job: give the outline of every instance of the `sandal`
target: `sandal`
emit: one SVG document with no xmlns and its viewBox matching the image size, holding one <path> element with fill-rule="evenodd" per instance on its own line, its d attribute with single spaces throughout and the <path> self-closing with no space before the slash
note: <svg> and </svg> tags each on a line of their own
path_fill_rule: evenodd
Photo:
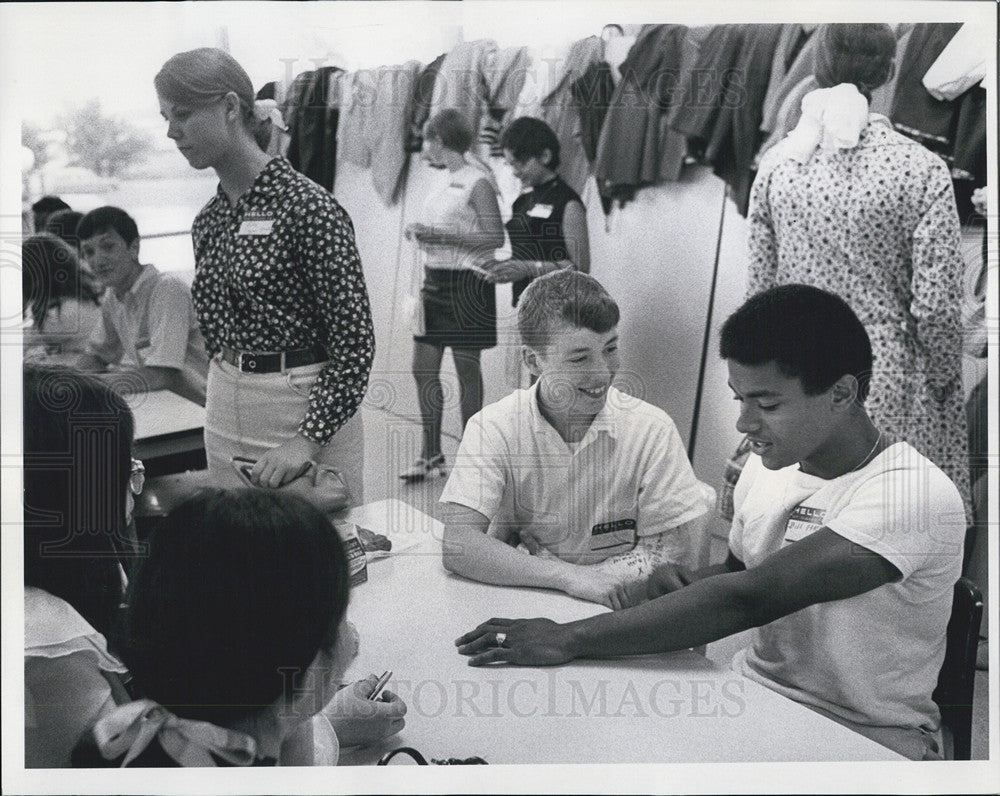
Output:
<svg viewBox="0 0 1000 796">
<path fill-rule="evenodd" d="M 409 469 L 400 474 L 400 479 L 409 482 L 418 482 L 430 477 L 443 477 L 447 474 L 445 470 L 445 460 L 443 454 L 439 454 L 429 459 L 419 458 Z"/>
</svg>

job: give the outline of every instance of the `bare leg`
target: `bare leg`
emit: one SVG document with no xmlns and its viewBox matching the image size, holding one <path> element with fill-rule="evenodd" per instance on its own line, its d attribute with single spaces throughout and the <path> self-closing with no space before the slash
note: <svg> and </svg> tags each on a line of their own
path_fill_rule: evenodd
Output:
<svg viewBox="0 0 1000 796">
<path fill-rule="evenodd" d="M 422 458 L 430 459 L 440 454 L 440 439 L 443 409 L 443 392 L 440 380 L 440 369 L 444 348 L 415 340 L 412 367 L 417 389 L 419 406 L 421 414 L 423 437 Z"/>
<path fill-rule="evenodd" d="M 463 431 L 470 418 L 482 408 L 484 389 L 480 361 L 480 350 L 465 348 L 452 348 L 452 352 L 460 387 L 460 397 Z"/>
</svg>

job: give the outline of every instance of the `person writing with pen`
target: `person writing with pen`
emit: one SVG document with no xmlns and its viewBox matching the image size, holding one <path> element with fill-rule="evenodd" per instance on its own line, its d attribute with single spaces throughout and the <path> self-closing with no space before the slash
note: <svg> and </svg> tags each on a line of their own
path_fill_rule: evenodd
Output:
<svg viewBox="0 0 1000 796">
<path fill-rule="evenodd" d="M 943 659 L 954 583 L 960 575 L 965 525 L 962 497 L 945 474 L 908 444 L 889 437 L 874 425 L 863 407 L 872 370 L 871 344 L 863 326 L 843 299 L 817 288 L 787 284 L 754 296 L 728 318 L 722 329 L 720 351 L 728 366 L 730 386 L 741 408 L 737 428 L 751 439 L 752 454 L 735 490 L 735 514 L 726 562 L 695 571 L 665 563 L 627 590 L 626 609 L 562 625 L 543 619 L 491 619 L 457 640 L 459 653 L 470 656 L 470 664 L 560 665 L 574 659 L 668 652 L 698 646 L 754 627 L 751 644 L 734 656 L 736 671 L 912 759 L 940 759 L 940 712 L 931 697 Z"/>
</svg>

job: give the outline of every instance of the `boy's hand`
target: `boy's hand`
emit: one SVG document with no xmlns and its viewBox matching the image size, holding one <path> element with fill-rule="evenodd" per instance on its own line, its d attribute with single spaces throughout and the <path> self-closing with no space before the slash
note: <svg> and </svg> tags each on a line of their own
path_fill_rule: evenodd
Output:
<svg viewBox="0 0 1000 796">
<path fill-rule="evenodd" d="M 333 727 L 342 747 L 368 745 L 399 732 L 405 724 L 406 705 L 398 696 L 385 689 L 377 700 L 371 702 L 368 698 L 378 679 L 374 674 L 339 690 L 323 711 Z"/>
<path fill-rule="evenodd" d="M 627 588 L 627 584 L 620 582 L 617 577 L 606 572 L 595 566 L 575 564 L 568 564 L 561 588 L 564 592 L 575 597 L 604 605 L 616 610 L 629 607 Z"/>
<path fill-rule="evenodd" d="M 645 583 L 645 598 L 651 600 L 668 593 L 678 590 L 691 583 L 694 579 L 686 568 L 670 563 L 655 567 Z"/>
</svg>

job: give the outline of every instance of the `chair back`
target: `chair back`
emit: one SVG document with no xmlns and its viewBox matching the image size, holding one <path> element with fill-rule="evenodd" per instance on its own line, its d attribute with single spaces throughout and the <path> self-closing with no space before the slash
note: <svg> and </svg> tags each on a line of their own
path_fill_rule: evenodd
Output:
<svg viewBox="0 0 1000 796">
<path fill-rule="evenodd" d="M 950 731 L 953 741 L 953 758 L 957 760 L 970 760 L 971 754 L 972 715 L 977 652 L 983 608 L 983 599 L 980 589 L 968 578 L 962 577 L 955 584 L 951 616 L 947 629 L 947 641 L 946 652 L 933 697 L 940 710 L 944 727 Z"/>
</svg>

